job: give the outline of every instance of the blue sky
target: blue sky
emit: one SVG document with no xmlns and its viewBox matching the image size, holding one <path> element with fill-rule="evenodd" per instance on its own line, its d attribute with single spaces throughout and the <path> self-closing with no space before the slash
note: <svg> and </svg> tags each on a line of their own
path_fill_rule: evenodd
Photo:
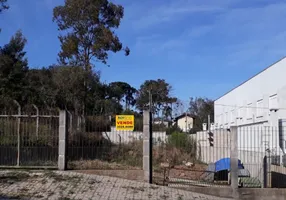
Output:
<svg viewBox="0 0 286 200">
<path fill-rule="evenodd" d="M 201 96 L 215 99 L 234 87 L 284 56 L 286 51 L 286 28 L 284 20 L 286 16 L 286 2 L 273 0 L 181 0 L 146 0 L 142 1 L 136 0 L 113 0 L 125 7 L 125 16 L 120 27 L 117 32 L 124 44 L 129 46 L 131 53 L 129 57 L 125 57 L 123 52 L 110 55 L 109 63 L 110 67 L 97 63 L 95 68 L 101 71 L 103 81 L 109 82 L 114 81 L 125 81 L 138 88 L 146 79 L 166 79 L 173 87 L 172 93 L 184 101 L 192 97 Z M 36 68 L 56 63 L 60 45 L 57 37 L 59 33 L 56 25 L 52 21 L 52 11 L 54 6 L 63 4 L 63 0 L 8 0 L 10 6 L 9 10 L 0 15 L 0 26 L 2 30 L 0 37 L 0 45 L 7 43 L 12 35 L 20 28 L 28 40 L 26 49 L 30 67 Z"/>
</svg>

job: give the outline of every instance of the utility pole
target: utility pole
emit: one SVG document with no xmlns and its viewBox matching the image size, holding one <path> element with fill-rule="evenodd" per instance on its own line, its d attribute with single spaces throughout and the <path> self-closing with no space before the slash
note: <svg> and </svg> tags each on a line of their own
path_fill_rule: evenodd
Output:
<svg viewBox="0 0 286 200">
<path fill-rule="evenodd" d="M 188 125 L 187 120 L 187 112 L 185 112 L 185 120 L 186 124 L 185 122 L 186 133 L 187 131 L 187 123 Z"/>
<path fill-rule="evenodd" d="M 210 119 L 210 115 L 208 115 L 208 130 L 210 133 L 210 123 L 211 125 Z"/>
</svg>

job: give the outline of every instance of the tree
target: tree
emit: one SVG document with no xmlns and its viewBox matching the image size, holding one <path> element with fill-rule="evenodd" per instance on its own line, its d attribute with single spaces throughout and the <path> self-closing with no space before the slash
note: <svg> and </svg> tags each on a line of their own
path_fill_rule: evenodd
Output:
<svg viewBox="0 0 286 200">
<path fill-rule="evenodd" d="M 106 0 L 65 0 L 65 5 L 55 7 L 53 11 L 53 20 L 58 24 L 58 29 L 65 34 L 58 36 L 61 44 L 61 51 L 59 54 L 60 61 L 64 64 L 69 64 L 77 66 L 83 66 L 86 71 L 91 71 L 93 65 L 91 61 L 94 59 L 106 64 L 108 59 L 108 52 L 113 52 L 115 53 L 124 49 L 127 56 L 130 52 L 129 47 L 123 48 L 118 36 L 115 34 L 114 30 L 118 28 L 125 12 L 121 5 L 117 5 Z"/>
<path fill-rule="evenodd" d="M 9 8 L 9 6 L 7 4 L 7 0 L 0 0 L 0 13 L 4 10 Z"/>
<path fill-rule="evenodd" d="M 21 31 L 18 31 L 11 39 L 9 43 L 0 48 L 0 94 L 1 98 L 7 98 L 15 100 L 22 102 L 26 100 L 27 89 L 26 86 L 26 80 L 25 80 L 28 69 L 28 62 L 25 56 L 26 52 L 24 52 L 25 45 L 27 41 L 26 40 Z"/>
<path fill-rule="evenodd" d="M 171 114 L 170 110 L 172 109 L 172 104 L 176 102 L 178 98 L 171 97 L 170 93 L 172 89 L 171 85 L 164 80 L 163 79 L 160 79 L 156 80 L 148 80 L 143 83 L 137 93 L 136 100 L 136 108 L 142 111 L 143 109 L 149 105 L 150 101 L 150 96 L 152 100 L 152 111 L 154 114 L 161 115 L 161 117 L 169 117 L 167 116 Z"/>
<path fill-rule="evenodd" d="M 119 104 L 121 102 L 125 103 L 125 108 L 126 110 L 130 109 L 130 106 L 134 106 L 136 101 L 134 95 L 136 94 L 137 90 L 133 87 L 128 84 L 129 83 L 121 82 L 113 82 L 109 84 L 110 99 L 111 98 L 115 98 Z"/>
<path fill-rule="evenodd" d="M 196 131 L 202 130 L 202 125 L 203 123 L 207 123 L 208 117 L 208 115 L 210 115 L 210 119 L 212 123 L 214 119 L 214 101 L 207 98 L 203 98 L 199 97 L 200 98 L 191 98 L 190 101 L 189 108 L 190 114 L 194 116 L 195 117 L 194 128 Z"/>
<path fill-rule="evenodd" d="M 58 107 L 56 98 L 57 92 L 57 91 L 53 82 L 53 74 L 51 69 L 49 68 L 43 68 L 41 69 L 30 69 L 27 74 L 27 80 L 29 91 L 28 89 L 29 95 L 28 93 L 29 98 L 28 99 L 29 103 L 35 104 L 37 105 L 41 105 L 45 107 Z"/>
</svg>

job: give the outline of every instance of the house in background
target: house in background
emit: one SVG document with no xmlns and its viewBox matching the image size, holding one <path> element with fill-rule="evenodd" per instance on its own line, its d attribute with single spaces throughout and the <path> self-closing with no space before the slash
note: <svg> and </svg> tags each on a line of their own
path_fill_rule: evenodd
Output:
<svg viewBox="0 0 286 200">
<path fill-rule="evenodd" d="M 194 120 L 194 119 L 190 114 L 184 113 L 176 117 L 174 121 L 177 126 L 184 132 L 188 132 L 193 128 Z"/>
</svg>

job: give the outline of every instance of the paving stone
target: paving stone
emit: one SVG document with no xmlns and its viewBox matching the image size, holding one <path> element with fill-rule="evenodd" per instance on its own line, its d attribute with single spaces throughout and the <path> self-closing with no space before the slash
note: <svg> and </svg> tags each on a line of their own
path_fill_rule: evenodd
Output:
<svg viewBox="0 0 286 200">
<path fill-rule="evenodd" d="M 190 200 L 194 199 L 199 200 L 221 200 L 226 199 L 207 195 L 171 188 L 152 185 L 142 182 L 133 181 L 117 178 L 93 175 L 82 174 L 68 171 L 62 172 L 57 171 L 49 172 L 44 171 L 36 173 L 32 171 L 26 172 L 22 171 L 7 171 L 0 171 L 0 177 L 6 176 L 7 174 L 20 178 L 8 179 L 0 179 L 0 200 L 9 198 L 26 199 L 78 199 L 82 200 L 97 199 L 103 200 L 107 199 L 114 200 L 128 200 L 126 199 L 135 200 L 155 199 L 170 200 Z"/>
</svg>

